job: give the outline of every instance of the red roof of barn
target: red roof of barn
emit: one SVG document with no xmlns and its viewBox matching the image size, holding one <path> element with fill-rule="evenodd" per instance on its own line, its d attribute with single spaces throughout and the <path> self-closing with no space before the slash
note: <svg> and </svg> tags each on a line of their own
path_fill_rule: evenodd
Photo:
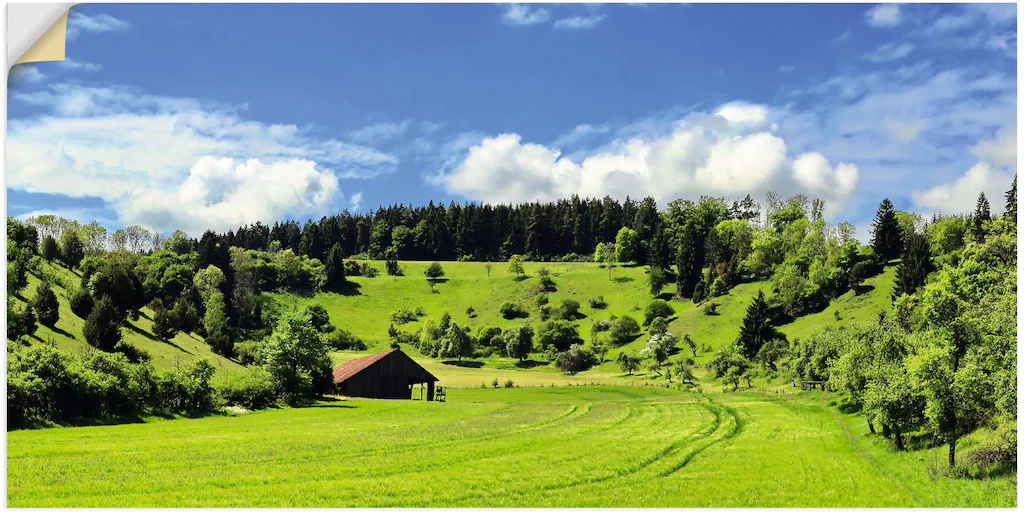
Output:
<svg viewBox="0 0 1024 512">
<path fill-rule="evenodd" d="M 399 349 L 395 348 L 383 352 L 362 357 L 347 361 L 335 368 L 333 372 L 333 379 L 336 384 L 344 381 L 370 366 Z"/>
</svg>

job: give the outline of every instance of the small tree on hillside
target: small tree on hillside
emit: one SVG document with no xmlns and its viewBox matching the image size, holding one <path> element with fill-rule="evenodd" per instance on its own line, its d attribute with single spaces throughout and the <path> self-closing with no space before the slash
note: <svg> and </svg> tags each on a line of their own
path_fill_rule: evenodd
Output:
<svg viewBox="0 0 1024 512">
<path fill-rule="evenodd" d="M 776 339 L 785 338 L 772 324 L 769 316 L 767 303 L 763 291 L 759 291 L 758 295 L 748 307 L 737 341 L 741 355 L 749 360 L 754 358 L 765 344 Z"/>
<path fill-rule="evenodd" d="M 668 281 L 664 270 L 657 266 L 653 266 L 647 271 L 648 276 L 647 280 L 651 295 L 658 296 L 662 290 L 668 283 Z"/>
<path fill-rule="evenodd" d="M 626 263 L 635 260 L 639 249 L 639 239 L 638 234 L 634 230 L 627 227 L 622 227 L 617 234 L 615 245 L 615 259 L 620 262 Z"/>
<path fill-rule="evenodd" d="M 69 301 L 72 312 L 80 318 L 86 318 L 92 310 L 93 306 L 93 299 L 86 287 L 80 286 L 72 293 Z"/>
<path fill-rule="evenodd" d="M 616 363 L 619 365 L 620 369 L 628 375 L 631 375 L 640 368 L 640 358 L 623 352 L 620 352 L 616 358 Z"/>
<path fill-rule="evenodd" d="M 152 333 L 159 340 L 166 342 L 173 338 L 178 332 L 177 327 L 178 321 L 174 316 L 174 310 L 168 310 L 158 302 L 158 306 L 154 309 Z"/>
<path fill-rule="evenodd" d="M 317 392 L 315 384 L 317 376 L 325 371 L 329 372 L 331 365 L 327 346 L 320 332 L 315 328 L 309 315 L 303 311 L 291 311 L 282 316 L 271 335 L 266 340 L 263 347 L 267 368 L 273 376 L 275 381 L 292 403 L 300 397 L 313 395 Z"/>
<path fill-rule="evenodd" d="M 613 265 L 616 261 L 615 244 L 600 242 L 595 249 L 594 261 L 598 263 L 604 263 L 607 267 L 609 271 L 609 279 L 612 280 L 612 273 Z"/>
<path fill-rule="evenodd" d="M 39 322 L 48 327 L 53 327 L 59 319 L 59 303 L 56 295 L 47 281 L 42 281 L 37 287 L 35 296 L 32 301 L 32 305 L 36 313 Z"/>
<path fill-rule="evenodd" d="M 522 361 L 527 358 L 533 346 L 534 329 L 529 323 L 525 323 L 517 328 L 511 328 L 505 331 L 502 335 L 505 345 L 506 351 L 510 357 L 514 357 Z"/>
<path fill-rule="evenodd" d="M 86 319 L 83 328 L 83 334 L 87 342 L 94 347 L 110 352 L 121 340 L 121 318 L 109 296 L 103 295 L 94 305 L 93 309 Z"/>
<path fill-rule="evenodd" d="M 693 339 L 691 338 L 689 334 L 684 334 L 683 339 L 684 344 L 690 349 L 695 359 L 697 356 L 697 345 Z"/>
<path fill-rule="evenodd" d="M 896 273 L 896 284 L 893 294 L 894 298 L 904 294 L 910 295 L 924 285 L 928 274 L 934 269 L 930 247 L 927 239 L 924 235 L 912 234 L 908 237 L 906 249 L 903 254 Z"/>
<path fill-rule="evenodd" d="M 508 263 L 509 263 L 508 268 L 510 273 L 518 277 L 525 275 L 523 263 L 523 256 L 515 254 L 509 258 Z"/>
<path fill-rule="evenodd" d="M 861 285 L 866 277 L 867 271 L 865 264 L 862 262 L 856 262 L 850 269 L 848 273 L 848 282 L 851 289 L 855 295 L 859 295 L 861 292 Z"/>
<path fill-rule="evenodd" d="M 1014 225 L 1017 221 L 1017 202 L 1016 191 L 1017 177 L 1015 173 L 1011 188 L 1006 193 L 1006 203 L 1004 216 L 1010 220 Z"/>
<path fill-rule="evenodd" d="M 872 246 L 876 256 L 883 262 L 896 258 L 901 254 L 903 244 L 902 235 L 896 215 L 896 211 L 890 200 L 886 197 L 880 205 L 872 225 Z"/>
<path fill-rule="evenodd" d="M 69 268 L 77 268 L 85 256 L 85 245 L 81 237 L 77 232 L 70 230 L 65 230 L 60 237 L 60 257 Z"/>
<path fill-rule="evenodd" d="M 51 261 L 57 258 L 59 254 L 57 243 L 55 239 L 51 236 L 45 236 L 41 244 L 40 251 L 40 256 L 46 261 Z"/>
<path fill-rule="evenodd" d="M 645 309 L 645 316 L 644 325 L 648 325 L 656 318 L 670 318 L 675 312 L 671 305 L 667 302 L 661 299 L 655 299 L 648 304 Z"/>
<path fill-rule="evenodd" d="M 336 289 L 347 282 L 344 261 L 344 253 L 339 244 L 334 244 L 329 251 L 325 263 L 324 261 L 327 280 L 327 286 L 332 289 Z"/>
<path fill-rule="evenodd" d="M 425 271 L 424 274 L 428 279 L 432 280 L 439 279 L 444 277 L 445 273 L 440 263 L 435 261 L 436 262 L 431 263 Z"/>
</svg>

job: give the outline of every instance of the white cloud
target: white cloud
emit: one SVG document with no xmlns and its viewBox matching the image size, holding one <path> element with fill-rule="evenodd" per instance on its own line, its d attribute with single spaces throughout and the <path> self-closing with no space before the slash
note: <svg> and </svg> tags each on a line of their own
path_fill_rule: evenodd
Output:
<svg viewBox="0 0 1024 512">
<path fill-rule="evenodd" d="M 398 161 L 392 156 L 369 148 L 332 139 L 318 139 L 295 126 L 270 124 L 243 119 L 233 107 L 204 103 L 197 100 L 143 95 L 127 89 L 100 89 L 71 85 L 54 85 L 46 92 L 14 95 L 13 99 L 49 109 L 49 113 L 9 120 L 7 186 L 32 192 L 102 198 L 126 221 L 166 231 L 179 228 L 198 229 L 203 221 L 206 227 L 221 229 L 247 222 L 276 220 L 284 213 L 309 213 L 312 208 L 324 208 L 337 189 L 337 178 L 367 178 L 393 171 Z M 259 186 L 277 195 L 272 198 L 263 198 Z M 267 204 L 245 206 L 242 202 L 259 200 Z"/>
<path fill-rule="evenodd" d="M 380 123 L 364 127 L 350 133 L 350 137 L 357 142 L 368 144 L 377 144 L 389 141 L 402 135 L 409 129 L 412 123 L 412 119 L 407 119 L 399 123 L 390 122 L 388 123 Z"/>
<path fill-rule="evenodd" d="M 75 71 L 97 72 L 101 70 L 102 66 L 98 64 L 76 61 L 69 58 L 58 62 L 58 67 L 66 70 Z"/>
<path fill-rule="evenodd" d="M 887 43 L 880 46 L 871 52 L 864 55 L 864 59 L 874 62 L 887 62 L 901 59 L 909 55 L 915 49 L 912 43 Z"/>
<path fill-rule="evenodd" d="M 351 212 L 358 212 L 362 203 L 363 196 L 362 192 L 358 192 L 351 195 L 350 199 L 351 207 Z"/>
<path fill-rule="evenodd" d="M 9 75 L 9 81 L 13 86 L 22 83 L 36 83 L 40 82 L 46 78 L 46 75 L 39 71 L 36 66 L 28 64 L 18 64 L 11 69 Z"/>
<path fill-rule="evenodd" d="M 902 22 L 903 18 L 900 6 L 897 4 L 886 4 L 877 6 L 869 10 L 865 14 L 866 21 L 870 26 L 889 28 L 897 26 Z"/>
<path fill-rule="evenodd" d="M 978 157 L 982 161 L 990 162 L 996 165 L 1008 167 L 1012 169 L 1016 169 L 1017 156 L 1017 133 L 1016 126 L 1012 124 L 1001 130 L 996 139 L 982 141 L 970 148 L 971 153 Z"/>
<path fill-rule="evenodd" d="M 919 133 L 926 125 L 925 121 L 918 119 L 886 119 L 884 122 L 885 127 L 894 139 L 901 142 L 910 142 L 917 138 Z"/>
<path fill-rule="evenodd" d="M 557 29 L 574 30 L 592 29 L 596 27 L 599 23 L 605 19 L 607 15 L 594 15 L 592 16 L 576 16 L 557 20 L 552 26 Z"/>
<path fill-rule="evenodd" d="M 504 134 L 486 138 L 472 146 L 453 170 L 436 176 L 434 181 L 444 185 L 448 191 L 476 200 L 509 203 L 537 200 L 550 200 L 575 194 L 583 196 L 652 197 L 662 203 L 681 197 L 695 199 L 702 195 L 732 196 L 750 193 L 756 195 L 773 189 L 785 194 L 805 192 L 830 201 L 830 213 L 837 212 L 857 185 L 857 166 L 842 163 L 832 167 L 822 155 L 810 152 L 789 158 L 784 140 L 769 131 L 767 124 L 772 115 L 765 106 L 736 102 L 724 105 L 713 114 L 694 113 L 677 122 L 670 133 L 648 138 L 616 139 L 602 149 L 579 160 L 563 156 L 558 150 L 523 141 L 518 134 Z"/>
<path fill-rule="evenodd" d="M 961 214 L 973 211 L 979 194 L 984 192 L 989 200 L 993 212 L 1001 212 L 1004 207 L 1004 202 L 1000 200 L 1010 187 L 1013 177 L 1013 172 L 998 169 L 985 162 L 979 162 L 953 183 L 946 183 L 924 190 L 914 191 L 911 196 L 915 206 L 925 212 L 935 212 L 951 214 Z"/>
<path fill-rule="evenodd" d="M 570 132 L 560 136 L 552 143 L 552 147 L 562 149 L 568 146 L 572 146 L 595 135 L 606 133 L 610 131 L 610 126 L 606 124 L 599 125 L 583 124 L 579 124 Z"/>
<path fill-rule="evenodd" d="M 548 10 L 543 8 L 534 8 L 528 5 L 518 4 L 509 4 L 502 16 L 502 20 L 506 23 L 512 25 L 529 25 L 546 22 L 550 18 L 550 14 Z"/>
<path fill-rule="evenodd" d="M 779 71 L 782 73 L 786 73 L 787 74 L 795 70 L 795 66 L 791 65 L 783 65 L 779 67 Z"/>
<path fill-rule="evenodd" d="M 90 16 L 73 9 L 68 17 L 66 33 L 66 40 L 73 41 L 83 32 L 99 33 L 106 32 L 122 32 L 131 29 L 131 24 L 127 22 L 113 17 L 106 14 L 98 14 L 94 16 Z"/>
</svg>

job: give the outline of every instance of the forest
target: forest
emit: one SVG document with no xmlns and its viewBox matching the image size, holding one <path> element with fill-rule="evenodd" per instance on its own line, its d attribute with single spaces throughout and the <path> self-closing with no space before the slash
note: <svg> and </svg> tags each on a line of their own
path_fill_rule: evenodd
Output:
<svg viewBox="0 0 1024 512">
<path fill-rule="evenodd" d="M 108 233 L 104 227 L 49 215 L 8 221 L 8 353 L 8 411 L 13 425 L 36 425 L 155 412 L 186 415 L 229 403 L 254 408 L 313 399 L 330 388 L 330 350 L 365 349 L 365 341 L 329 321 L 323 306 L 285 309 L 270 292 L 358 294 L 351 277 L 374 278 L 381 274 L 404 278 L 403 260 L 435 261 L 424 274 L 431 283 L 445 276 L 444 261 L 493 261 L 498 270 L 521 280 L 523 261 L 598 262 L 613 276 L 615 266 L 644 267 L 651 298 L 641 313 L 596 324 L 587 342 L 572 322 L 581 305 L 572 299 L 548 306 L 546 292 L 555 283 L 543 270 L 535 292 L 541 323 L 523 322 L 517 329 L 481 328 L 476 334 L 447 316 L 412 332 L 401 327 L 418 315 L 413 306 L 382 316 L 394 346 L 411 345 L 428 357 L 462 359 L 496 352 L 521 360 L 538 353 L 563 372 L 581 372 L 603 360 L 606 349 L 638 338 L 645 329 L 650 338 L 641 352 L 617 356 L 623 374 L 631 374 L 643 364 L 686 389 L 697 390 L 692 339 L 678 339 L 665 328 L 678 301 L 692 301 L 714 316 L 717 299 L 740 283 L 765 282 L 771 286 L 749 303 L 740 332 L 720 334 L 733 339 L 706 364 L 706 375 L 733 390 L 760 377 L 823 381 L 847 396 L 842 408 L 862 411 L 870 427 L 900 450 L 943 443 L 949 445 L 948 471 L 957 471 L 957 439 L 982 426 L 999 430 L 1001 442 L 971 452 L 973 472 L 1016 464 L 1016 179 L 998 216 L 983 193 L 974 211 L 928 217 L 897 210 L 887 198 L 880 202 L 868 244 L 859 243 L 852 223 L 827 223 L 823 201 L 802 195 L 786 198 L 770 192 L 765 198 L 674 200 L 661 210 L 654 200 L 572 199 L 515 205 L 463 204 L 383 207 L 368 215 L 341 214 L 304 222 L 257 223 L 219 234 L 208 230 L 196 239 L 179 230 L 168 236 L 134 225 Z M 865 293 L 863 282 L 895 265 L 896 285 L 891 307 L 872 322 L 821 330 L 800 340 L 788 340 L 777 326 L 822 310 L 841 293 Z M 155 371 L 143 351 L 122 339 L 127 319 L 138 319 L 143 307 L 152 312 L 153 334 L 164 341 L 182 332 L 200 335 L 213 351 L 247 365 L 245 372 L 221 377 L 206 361 Z M 72 313 L 84 320 L 83 336 L 96 351 L 81 356 L 60 351 L 47 343 L 30 343 L 37 324 L 53 326 L 59 313 L 53 285 L 66 289 Z M 521 303 L 502 304 L 501 315 L 510 319 L 530 316 Z M 23 305 L 14 300 L 27 288 L 29 273 L 40 280 L 32 299 Z M 54 265 L 72 273 L 53 272 Z"/>
</svg>

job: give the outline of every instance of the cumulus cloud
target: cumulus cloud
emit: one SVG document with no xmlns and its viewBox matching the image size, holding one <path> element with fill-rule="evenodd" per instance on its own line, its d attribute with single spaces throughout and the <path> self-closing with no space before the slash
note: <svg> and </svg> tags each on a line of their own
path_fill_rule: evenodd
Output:
<svg viewBox="0 0 1024 512">
<path fill-rule="evenodd" d="M 333 139 L 317 139 L 294 125 L 269 124 L 242 118 L 237 108 L 189 99 L 142 95 L 128 89 L 101 89 L 58 84 L 41 93 L 14 95 L 13 99 L 42 108 L 45 113 L 9 121 L 7 186 L 31 192 L 104 199 L 124 221 L 167 231 L 175 229 L 228 229 L 247 222 L 278 220 L 285 213 L 301 214 L 324 208 L 338 190 L 338 178 L 367 178 L 393 171 L 398 161 L 392 156 L 367 147 Z M 247 206 L 246 201 L 258 201 L 266 204 Z"/>
<path fill-rule="evenodd" d="M 988 198 L 994 212 L 1001 212 L 1005 204 L 1001 199 L 1010 186 L 1016 171 L 1016 127 L 1011 125 L 999 133 L 995 139 L 982 141 L 970 148 L 971 152 L 981 160 L 953 182 L 945 183 L 923 190 L 917 190 L 912 193 L 912 199 L 915 205 L 924 212 L 936 212 L 956 214 L 973 211 L 979 194 L 984 192 Z"/>
<path fill-rule="evenodd" d="M 830 214 L 838 211 L 857 185 L 858 167 L 844 163 L 832 166 L 823 155 L 811 152 L 789 157 L 784 140 L 772 133 L 772 112 L 765 106 L 737 102 L 724 105 L 712 113 L 693 113 L 678 121 L 669 133 L 644 138 L 616 139 L 600 150 L 580 159 L 563 156 L 560 151 L 539 144 L 524 142 L 518 134 L 508 133 L 486 138 L 472 146 L 454 169 L 434 178 L 450 192 L 476 200 L 501 203 L 556 199 L 574 194 L 600 197 L 607 195 L 621 198 L 651 196 L 662 203 L 681 197 L 695 199 L 702 195 L 733 196 L 750 193 L 756 195 L 772 190 L 786 194 L 804 192 L 830 201 Z"/>
<path fill-rule="evenodd" d="M 553 25 L 554 28 L 568 30 L 579 30 L 595 28 L 598 24 L 606 18 L 606 15 L 594 15 L 592 16 L 576 16 L 557 20 Z"/>
<path fill-rule="evenodd" d="M 876 27 L 889 28 L 897 26 L 903 21 L 903 18 L 900 6 L 896 4 L 887 4 L 877 6 L 869 10 L 865 14 L 866 22 L 870 25 Z"/>
<path fill-rule="evenodd" d="M 546 22 L 550 18 L 550 14 L 548 10 L 543 8 L 534 8 L 528 5 L 518 4 L 509 4 L 506 9 L 501 18 L 506 24 L 515 25 L 529 25 Z"/>
<path fill-rule="evenodd" d="M 97 33 L 110 32 L 122 32 L 131 29 L 131 24 L 126 21 L 115 18 L 106 14 L 98 14 L 94 16 L 90 16 L 73 9 L 68 17 L 66 33 L 66 40 L 73 41 L 83 32 Z"/>
<path fill-rule="evenodd" d="M 901 59 L 909 55 L 914 50 L 914 45 L 910 43 L 887 43 L 878 47 L 874 50 L 864 55 L 864 58 L 872 62 L 887 62 Z"/>
</svg>

